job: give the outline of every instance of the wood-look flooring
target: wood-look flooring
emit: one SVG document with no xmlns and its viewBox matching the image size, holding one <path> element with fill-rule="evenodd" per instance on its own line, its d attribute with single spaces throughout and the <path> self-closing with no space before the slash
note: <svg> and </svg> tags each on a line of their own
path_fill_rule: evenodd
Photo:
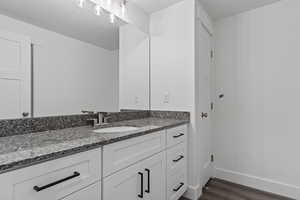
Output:
<svg viewBox="0 0 300 200">
<path fill-rule="evenodd" d="M 222 180 L 218 179 L 211 179 L 207 184 L 203 191 L 203 193 L 199 200 L 292 200 L 292 199 L 265 192 L 237 184 Z M 183 198 L 182 198 L 179 200 L 187 200 Z"/>
</svg>

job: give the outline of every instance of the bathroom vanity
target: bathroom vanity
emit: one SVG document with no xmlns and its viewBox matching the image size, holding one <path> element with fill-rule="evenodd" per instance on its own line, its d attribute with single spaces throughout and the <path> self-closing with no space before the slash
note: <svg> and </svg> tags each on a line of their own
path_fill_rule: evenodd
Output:
<svg viewBox="0 0 300 200">
<path fill-rule="evenodd" d="M 1 188 L 0 199 L 11 200 L 75 200 L 79 199 L 100 200 L 115 200 L 119 199 L 126 200 L 138 199 L 157 200 L 178 200 L 187 189 L 187 128 L 188 120 L 146 118 L 112 123 L 111 126 L 136 126 L 137 130 L 118 133 L 96 133 L 94 128 L 87 126 L 62 129 L 39 133 L 9 136 L 0 138 L 2 144 L 6 142 L 9 147 L 6 154 L 2 152 L 0 156 L 0 184 Z M 16 150 L 10 152 L 10 147 L 22 143 L 32 147 Z"/>
<path fill-rule="evenodd" d="M 7 7 L 9 16 L 20 16 L 15 18 L 0 16 L 0 20 L 8 24 L 0 32 L 0 51 L 3 58 L 0 62 L 0 88 L 1 92 L 0 113 L 0 200 L 132 200 L 136 199 L 147 200 L 178 200 L 187 189 L 187 138 L 189 119 L 189 112 L 155 111 L 154 108 L 165 110 L 170 107 L 176 97 L 170 88 L 156 95 L 163 107 L 151 106 L 152 99 L 151 86 L 149 17 L 137 7 L 131 5 L 125 16 L 115 13 L 115 9 L 107 10 L 100 15 L 100 5 L 94 1 L 80 0 L 78 6 L 72 1 L 60 1 L 46 0 L 37 7 L 45 9 L 46 13 L 53 13 L 52 18 L 46 17 L 52 23 L 49 27 L 46 22 L 35 23 L 28 18 L 44 19 L 35 15 L 35 5 L 27 16 L 19 14 L 24 10 L 12 9 L 16 5 L 9 1 L 0 7 Z M 111 0 L 111 6 L 124 9 L 127 1 Z M 65 17 L 67 13 L 75 14 L 70 17 Z M 183 93 L 181 98 L 190 98 Z M 56 29 L 60 25 L 62 29 Z"/>
</svg>

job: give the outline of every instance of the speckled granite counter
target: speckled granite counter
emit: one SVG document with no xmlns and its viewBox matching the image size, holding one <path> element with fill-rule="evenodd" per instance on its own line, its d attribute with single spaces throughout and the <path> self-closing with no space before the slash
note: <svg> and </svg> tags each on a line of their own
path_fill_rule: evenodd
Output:
<svg viewBox="0 0 300 200">
<path fill-rule="evenodd" d="M 2 173 L 17 169 L 62 157 L 76 153 L 88 150 L 119 141 L 147 134 L 164 129 L 180 125 L 189 123 L 189 120 L 168 119 L 158 118 L 146 118 L 142 119 L 116 122 L 105 126 L 94 128 L 86 126 L 41 132 L 10 136 L 6 137 L 0 137 L 0 173 Z M 103 128 L 109 126 L 132 126 L 139 127 L 139 129 L 135 131 L 121 133 L 101 134 L 92 132 L 95 129 Z"/>
</svg>

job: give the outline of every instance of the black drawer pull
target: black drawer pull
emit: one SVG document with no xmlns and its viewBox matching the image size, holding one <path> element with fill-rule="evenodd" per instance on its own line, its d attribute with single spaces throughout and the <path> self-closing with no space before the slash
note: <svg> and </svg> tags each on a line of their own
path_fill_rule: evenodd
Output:
<svg viewBox="0 0 300 200">
<path fill-rule="evenodd" d="M 147 183 L 148 185 L 146 190 L 145 191 L 146 193 L 150 193 L 150 178 L 151 174 L 150 176 L 150 170 L 149 169 L 145 169 L 145 170 L 147 173 L 148 178 Z"/>
<path fill-rule="evenodd" d="M 181 133 L 178 135 L 173 136 L 173 138 L 178 138 L 182 136 L 185 136 L 183 135 L 185 134 Z"/>
<path fill-rule="evenodd" d="M 185 157 L 181 155 L 178 159 L 174 159 L 173 162 L 179 162 L 180 160 L 184 158 Z"/>
<path fill-rule="evenodd" d="M 80 176 L 80 173 L 75 171 L 73 174 L 73 175 L 70 176 L 57 181 L 51 183 L 44 186 L 38 187 L 40 186 L 34 186 L 33 189 L 37 192 L 39 192 L 43 190 L 51 187 L 66 181 L 74 178 Z"/>
<path fill-rule="evenodd" d="M 172 190 L 175 192 L 176 192 L 180 190 L 184 185 L 185 184 L 181 182 L 179 186 L 176 188 Z"/>
<path fill-rule="evenodd" d="M 143 173 L 139 172 L 137 173 L 140 175 L 141 179 L 141 190 L 139 195 L 138 193 L 138 197 L 141 198 L 145 197 L 144 196 L 143 194 L 144 190 L 143 192 L 144 188 L 143 190 L 144 187 L 143 186 L 144 182 L 143 177 Z"/>
</svg>

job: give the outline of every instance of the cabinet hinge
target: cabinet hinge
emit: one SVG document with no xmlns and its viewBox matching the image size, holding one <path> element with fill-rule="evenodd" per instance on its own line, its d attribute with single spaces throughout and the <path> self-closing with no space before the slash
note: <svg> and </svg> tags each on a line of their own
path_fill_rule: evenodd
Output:
<svg viewBox="0 0 300 200">
<path fill-rule="evenodd" d="M 215 155 L 211 154 L 211 162 L 214 162 L 214 156 Z"/>
<path fill-rule="evenodd" d="M 211 59 L 215 58 L 214 57 L 214 52 L 215 51 L 211 50 L 210 55 Z"/>
<path fill-rule="evenodd" d="M 211 111 L 215 110 L 214 109 L 214 104 L 215 103 L 211 102 L 210 107 Z"/>
</svg>

